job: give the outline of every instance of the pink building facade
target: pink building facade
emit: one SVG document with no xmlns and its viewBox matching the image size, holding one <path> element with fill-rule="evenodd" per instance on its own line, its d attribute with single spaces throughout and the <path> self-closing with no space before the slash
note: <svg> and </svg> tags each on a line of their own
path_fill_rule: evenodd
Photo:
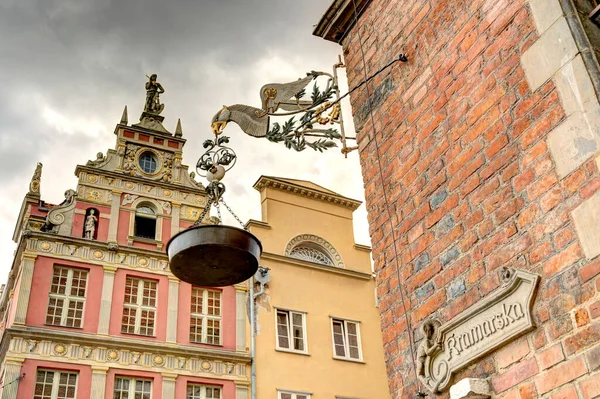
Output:
<svg viewBox="0 0 600 399">
<path fill-rule="evenodd" d="M 191 225 L 206 206 L 205 192 L 182 163 L 183 140 L 180 124 L 172 135 L 159 122 L 143 118 L 139 124 L 128 126 L 126 113 L 115 130 L 116 146 L 105 154 L 99 153 L 97 159 L 76 167 L 77 187 L 65 193 L 65 201 L 58 205 L 47 204 L 40 198 L 41 164 L 37 168 L 24 201 L 14 234 L 18 247 L 8 281 L 0 299 L 1 335 L 1 399 L 27 398 L 44 399 L 74 398 L 81 399 L 137 398 L 248 399 L 250 359 L 246 339 L 246 285 L 223 287 L 196 287 L 175 278 L 169 270 L 165 247 L 171 236 Z"/>
</svg>

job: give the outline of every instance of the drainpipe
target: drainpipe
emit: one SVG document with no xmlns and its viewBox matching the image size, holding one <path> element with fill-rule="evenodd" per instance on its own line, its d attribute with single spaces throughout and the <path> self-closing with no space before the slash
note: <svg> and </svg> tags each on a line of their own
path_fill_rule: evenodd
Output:
<svg viewBox="0 0 600 399">
<path fill-rule="evenodd" d="M 600 67 L 595 57 L 593 49 L 585 31 L 579 18 L 577 10 L 571 0 L 559 0 L 561 7 L 574 38 L 577 46 L 580 52 L 584 63 L 589 75 L 597 97 L 600 99 Z"/>
<path fill-rule="evenodd" d="M 255 317 L 256 306 L 255 302 L 258 297 L 264 294 L 265 286 L 270 280 L 269 268 L 259 267 L 259 269 L 255 276 L 253 276 L 250 282 L 250 307 L 251 341 L 251 399 L 256 399 L 256 363 L 255 359 L 256 355 L 256 315 Z M 260 283 L 260 291 L 254 293 L 255 282 Z"/>
</svg>

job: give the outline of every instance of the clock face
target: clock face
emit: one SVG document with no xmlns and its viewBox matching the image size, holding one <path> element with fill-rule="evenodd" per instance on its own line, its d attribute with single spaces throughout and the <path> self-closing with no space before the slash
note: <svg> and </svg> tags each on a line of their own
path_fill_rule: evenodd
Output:
<svg viewBox="0 0 600 399">
<path fill-rule="evenodd" d="M 156 156 L 151 152 L 147 151 L 142 154 L 139 158 L 139 165 L 142 170 L 146 173 L 151 174 L 155 173 L 158 165 Z"/>
</svg>

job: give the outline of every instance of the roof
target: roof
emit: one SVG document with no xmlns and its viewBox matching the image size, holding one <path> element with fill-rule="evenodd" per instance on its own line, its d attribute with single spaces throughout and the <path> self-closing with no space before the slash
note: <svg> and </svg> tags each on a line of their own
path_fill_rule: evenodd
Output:
<svg viewBox="0 0 600 399">
<path fill-rule="evenodd" d="M 349 198 L 309 181 L 305 180 L 268 176 L 262 175 L 252 187 L 261 192 L 266 187 L 271 187 L 285 191 L 293 192 L 298 195 L 309 197 L 327 202 L 332 202 L 344 206 L 349 207 L 353 210 L 357 209 L 363 202 Z"/>
<path fill-rule="evenodd" d="M 370 2 L 370 0 L 333 0 L 333 1 L 313 30 L 313 35 L 321 37 L 326 40 L 338 43 L 342 40 L 353 25 L 356 18 L 360 17 L 363 11 Z M 355 2 L 356 4 L 356 13 L 355 10 Z"/>
</svg>

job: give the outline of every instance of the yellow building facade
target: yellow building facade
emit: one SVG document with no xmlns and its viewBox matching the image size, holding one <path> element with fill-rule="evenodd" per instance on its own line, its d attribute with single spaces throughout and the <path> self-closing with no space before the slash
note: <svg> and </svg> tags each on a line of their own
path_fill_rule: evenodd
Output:
<svg viewBox="0 0 600 399">
<path fill-rule="evenodd" d="M 270 279 L 264 286 L 255 281 L 256 301 L 256 379 L 257 398 L 298 399 L 389 399 L 379 317 L 374 295 L 375 285 L 370 264 L 370 248 L 354 242 L 352 214 L 361 203 L 306 181 L 262 176 L 253 187 L 260 192 L 262 221 L 250 220 L 248 229 L 261 240 L 263 247 L 261 267 L 267 268 Z"/>
</svg>

